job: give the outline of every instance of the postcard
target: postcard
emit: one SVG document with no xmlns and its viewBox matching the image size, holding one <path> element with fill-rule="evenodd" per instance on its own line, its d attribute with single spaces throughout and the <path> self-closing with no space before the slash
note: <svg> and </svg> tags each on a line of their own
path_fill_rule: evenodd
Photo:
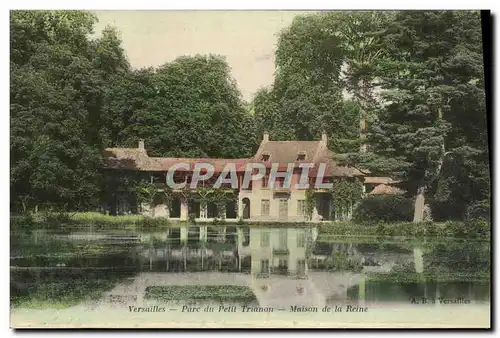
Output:
<svg viewBox="0 0 500 338">
<path fill-rule="evenodd" d="M 121 11 L 14 10 L 10 12 L 10 324 L 12 328 L 352 328 L 491 328 L 491 185 L 488 137 L 489 95 L 487 70 L 491 48 L 485 35 L 490 13 L 482 11 Z"/>
</svg>

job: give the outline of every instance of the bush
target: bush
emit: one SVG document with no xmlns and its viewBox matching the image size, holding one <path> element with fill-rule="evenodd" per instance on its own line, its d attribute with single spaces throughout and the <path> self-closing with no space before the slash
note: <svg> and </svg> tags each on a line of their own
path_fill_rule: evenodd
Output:
<svg viewBox="0 0 500 338">
<path fill-rule="evenodd" d="M 35 228 L 36 226 L 36 222 L 32 214 L 28 213 L 20 216 L 15 216 L 11 217 L 10 225 L 11 227 L 11 231 L 14 230 L 31 230 Z"/>
<path fill-rule="evenodd" d="M 370 196 L 363 199 L 357 206 L 353 214 L 353 221 L 357 223 L 366 224 L 375 224 L 379 222 L 408 222 L 412 220 L 413 216 L 413 210 L 414 206 L 412 200 L 401 196 Z"/>
<path fill-rule="evenodd" d="M 152 230 L 168 227 L 170 224 L 169 220 L 166 218 L 161 217 L 155 218 L 145 217 L 135 222 L 136 228 L 143 231 Z"/>
<path fill-rule="evenodd" d="M 470 221 L 475 220 L 484 220 L 489 221 L 490 219 L 490 203 L 488 200 L 484 200 L 473 204 L 468 207 L 466 213 L 466 219 Z"/>
</svg>

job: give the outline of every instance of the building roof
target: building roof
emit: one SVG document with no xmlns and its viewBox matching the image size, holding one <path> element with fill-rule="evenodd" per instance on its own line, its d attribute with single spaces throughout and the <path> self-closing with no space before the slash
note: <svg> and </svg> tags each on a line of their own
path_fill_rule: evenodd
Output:
<svg viewBox="0 0 500 338">
<path fill-rule="evenodd" d="M 384 184 L 381 184 L 377 186 L 368 194 L 371 195 L 400 195 L 404 193 L 402 189 Z"/>
<path fill-rule="evenodd" d="M 237 171 L 244 171 L 247 163 L 249 159 L 226 159 L 204 158 L 173 158 L 149 157 L 145 151 L 142 151 L 138 148 L 107 148 L 105 151 L 105 168 L 114 169 L 125 169 L 147 171 L 168 171 L 174 164 L 181 163 L 187 163 L 190 167 L 190 171 L 192 171 L 196 163 L 207 163 L 213 165 L 216 172 L 221 172 L 228 163 L 234 163 Z M 176 169 L 180 171 L 186 170 L 183 168 Z"/>
<path fill-rule="evenodd" d="M 325 133 L 320 141 L 270 141 L 269 137 L 266 133 L 252 161 L 263 163 L 269 167 L 274 163 L 280 163 L 286 170 L 286 165 L 294 162 L 297 166 L 301 163 L 314 163 L 314 167 L 310 171 L 310 176 L 315 176 L 318 172 L 320 163 L 325 163 L 325 176 L 345 176 L 349 177 L 360 176 L 365 176 L 360 171 L 352 167 L 340 166 L 333 160 L 334 154 L 327 146 L 327 138 Z M 299 154 L 305 154 L 305 160 L 300 160 L 297 158 Z M 263 155 L 269 155 L 267 162 L 263 162 Z"/>
<path fill-rule="evenodd" d="M 314 168 L 310 169 L 310 176 L 316 176 L 321 163 L 325 163 L 325 176 L 344 176 L 351 177 L 364 175 L 359 170 L 350 167 L 340 166 L 333 160 L 334 153 L 327 148 L 326 136 L 324 134 L 321 141 L 270 141 L 266 133 L 254 157 L 248 159 L 180 158 L 149 157 L 142 144 L 137 148 L 109 148 L 105 149 L 105 161 L 104 168 L 115 169 L 150 171 L 168 171 L 174 164 L 181 163 L 188 163 L 192 172 L 196 163 L 208 163 L 213 165 L 216 172 L 220 172 L 230 163 L 234 163 L 237 172 L 244 172 L 248 163 L 262 163 L 267 167 L 271 167 L 273 163 L 279 163 L 279 171 L 286 170 L 288 164 L 293 163 L 298 167 L 300 163 L 314 163 Z M 300 160 L 297 158 L 299 154 L 305 155 L 305 160 Z M 269 155 L 268 161 L 263 161 L 262 155 Z M 180 168 L 176 170 L 181 171 L 185 169 Z"/>
<path fill-rule="evenodd" d="M 399 183 L 402 181 L 394 180 L 389 177 L 365 177 L 364 179 L 364 183 L 377 184 L 394 184 Z"/>
</svg>

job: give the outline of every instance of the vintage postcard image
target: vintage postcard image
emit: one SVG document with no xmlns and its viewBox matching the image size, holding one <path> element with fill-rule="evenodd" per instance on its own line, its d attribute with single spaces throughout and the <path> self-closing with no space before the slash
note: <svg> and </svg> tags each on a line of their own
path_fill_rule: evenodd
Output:
<svg viewBox="0 0 500 338">
<path fill-rule="evenodd" d="M 111 11 L 10 11 L 10 288 L 11 328 L 490 328 L 490 265 L 490 168 L 488 146 L 488 113 L 483 56 L 490 52 L 482 36 L 490 13 L 475 11 Z"/>
</svg>

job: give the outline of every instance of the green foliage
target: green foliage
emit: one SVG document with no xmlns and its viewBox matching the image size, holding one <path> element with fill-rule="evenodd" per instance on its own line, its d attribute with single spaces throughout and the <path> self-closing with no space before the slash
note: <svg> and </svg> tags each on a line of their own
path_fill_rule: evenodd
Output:
<svg viewBox="0 0 500 338">
<path fill-rule="evenodd" d="M 135 145 L 138 138 L 144 139 L 150 156 L 191 157 L 231 157 L 235 158 L 249 156 L 255 148 L 251 117 L 245 109 L 236 85 L 230 74 L 230 69 L 224 58 L 216 55 L 198 55 L 190 57 L 185 56 L 163 65 L 154 71 L 144 70 L 133 73 L 128 81 L 118 85 L 114 90 L 123 93 L 116 105 L 116 113 L 122 123 L 115 128 L 117 142 L 122 145 Z M 125 107 L 123 114 L 117 110 Z"/>
<path fill-rule="evenodd" d="M 369 126 L 367 141 L 372 153 L 364 154 L 351 154 L 350 162 L 368 169 L 377 175 L 397 175 L 406 181 L 405 190 L 414 194 L 419 188 L 426 195 L 438 201 L 446 201 L 454 213 L 447 218 L 464 219 L 466 206 L 489 197 L 488 155 L 482 48 L 477 42 L 481 37 L 480 13 L 472 11 L 401 11 L 386 17 L 381 30 L 374 30 L 374 37 L 382 51 L 376 58 L 365 64 L 365 71 L 361 76 L 353 75 L 353 82 L 365 80 L 365 73 L 375 80 L 380 89 L 380 101 L 371 103 L 371 111 L 376 112 L 376 118 Z"/>
<path fill-rule="evenodd" d="M 353 221 L 357 223 L 370 224 L 381 222 L 398 222 L 411 221 L 413 216 L 413 200 L 400 196 L 367 196 L 359 203 L 353 213 Z"/>
<path fill-rule="evenodd" d="M 200 207 L 204 208 L 210 203 L 214 203 L 218 209 L 219 218 L 224 219 L 225 217 L 225 210 L 227 203 L 233 201 L 237 200 L 237 191 L 230 189 L 224 189 L 220 188 L 216 189 L 205 187 L 198 187 L 193 194 L 189 197 L 200 203 Z"/>
<path fill-rule="evenodd" d="M 473 204 L 468 207 L 467 210 L 466 214 L 467 220 L 472 221 L 477 219 L 478 220 L 482 220 L 486 222 L 487 223 L 490 219 L 490 201 L 488 200 L 484 200 Z"/>
<path fill-rule="evenodd" d="M 247 157 L 254 152 L 256 146 L 253 118 L 245 107 L 226 61 L 218 55 L 183 57 L 155 69 L 132 70 L 125 55 L 118 30 L 107 26 L 98 38 L 92 39 L 92 28 L 96 20 L 95 16 L 85 11 L 12 11 L 10 16 L 11 40 L 11 188 L 12 210 L 26 212 L 56 206 L 68 210 L 89 210 L 98 204 L 103 191 L 110 190 L 101 180 L 100 168 L 104 148 L 112 146 L 136 146 L 138 138 L 144 138 L 151 156 Z"/>
<path fill-rule="evenodd" d="M 435 222 L 420 223 L 406 222 L 382 222 L 367 224 L 359 224 L 348 222 L 334 222 L 330 224 L 326 224 L 319 227 L 319 238 L 323 240 L 335 236 L 343 236 L 357 238 L 374 239 L 388 237 L 419 238 L 459 238 L 484 241 L 489 241 L 491 234 L 491 224 L 483 221 L 470 222 L 452 221 L 439 223 Z"/>
<path fill-rule="evenodd" d="M 331 190 L 333 212 L 337 213 L 339 215 L 345 214 L 349 212 L 351 208 L 357 203 L 362 200 L 363 192 L 363 185 L 361 181 L 354 179 L 355 180 L 347 179 L 338 179 L 333 181 L 333 186 Z"/>
<path fill-rule="evenodd" d="M 311 185 L 306 191 L 306 214 L 309 220 L 311 220 L 314 210 L 314 209 L 316 205 L 316 201 L 314 195 L 315 192 L 313 187 Z"/>
<path fill-rule="evenodd" d="M 24 211 L 47 208 L 47 205 L 73 210 L 86 209 L 97 204 L 100 187 L 100 176 L 97 171 L 101 160 L 102 141 L 100 132 L 102 128 L 102 103 L 105 79 L 117 71 L 104 61 L 112 57 L 126 66 L 123 54 L 114 54 L 102 46 L 115 37 L 113 32 L 108 32 L 99 40 L 89 40 L 96 17 L 87 11 L 12 11 L 10 18 L 11 40 L 10 86 L 11 144 L 11 179 L 12 209 Z"/>
<path fill-rule="evenodd" d="M 357 139 L 359 134 L 359 110 L 351 103 L 345 103 L 342 99 L 342 86 L 340 78 L 341 67 L 344 55 L 339 38 L 330 33 L 331 29 L 320 15 L 296 16 L 290 26 L 283 30 L 279 35 L 276 53 L 276 64 L 277 68 L 274 82 L 270 88 L 260 90 L 255 96 L 253 102 L 255 113 L 256 131 L 269 131 L 274 140 L 285 140 L 290 139 L 309 140 L 318 139 L 323 131 L 327 132 L 329 139 L 329 146 L 337 151 L 353 151 L 356 145 L 344 141 Z"/>
<path fill-rule="evenodd" d="M 249 303 L 256 300 L 256 297 L 251 289 L 245 286 L 221 285 L 199 285 L 197 286 L 174 285 L 170 286 L 151 286 L 146 288 L 145 299 L 153 299 L 161 301 L 216 301 L 221 303 L 232 302 L 238 302 Z"/>
<path fill-rule="evenodd" d="M 345 271 L 360 272 L 363 268 L 361 261 L 350 257 L 346 252 L 334 252 L 332 256 L 328 258 L 325 263 L 328 270 L 337 271 Z"/>
<path fill-rule="evenodd" d="M 142 218 L 138 219 L 140 220 L 135 221 L 135 225 L 136 229 L 142 231 L 153 230 L 157 230 L 169 227 L 171 225 L 170 221 L 166 218 L 160 217 L 153 218 L 149 217 L 146 217 Z"/>
<path fill-rule="evenodd" d="M 151 183 L 145 180 L 140 180 L 135 187 L 135 190 L 138 202 L 142 204 L 143 203 L 149 204 L 152 208 L 153 206 L 153 202 L 158 193 L 158 190 L 154 183 Z"/>
</svg>

